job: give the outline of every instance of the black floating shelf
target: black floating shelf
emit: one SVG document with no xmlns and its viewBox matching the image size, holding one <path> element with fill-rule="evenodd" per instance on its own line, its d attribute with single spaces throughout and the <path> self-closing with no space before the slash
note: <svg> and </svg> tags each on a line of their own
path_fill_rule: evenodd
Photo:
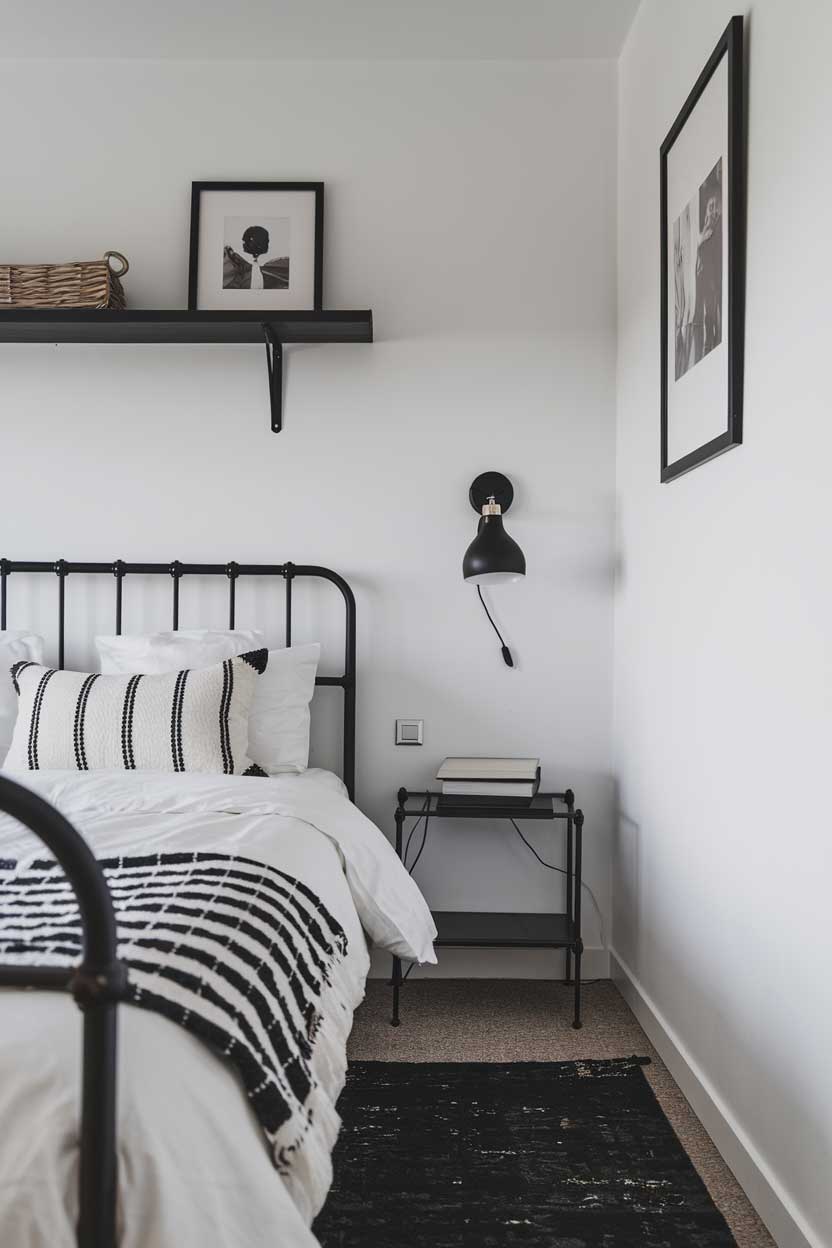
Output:
<svg viewBox="0 0 832 1248">
<path fill-rule="evenodd" d="M 273 432 L 282 429 L 282 348 L 285 343 L 371 343 L 373 339 L 373 318 L 370 310 L 285 312 L 279 313 L 170 310 L 40 309 L 0 309 L 0 343 L 266 343 Z"/>
<path fill-rule="evenodd" d="M 314 311 L 278 313 L 169 310 L 45 309 L 16 309 L 0 309 L 0 342 L 99 343 L 233 343 L 264 342 L 264 325 L 269 327 L 277 340 L 286 343 L 316 343 L 373 342 L 372 311 Z"/>
</svg>

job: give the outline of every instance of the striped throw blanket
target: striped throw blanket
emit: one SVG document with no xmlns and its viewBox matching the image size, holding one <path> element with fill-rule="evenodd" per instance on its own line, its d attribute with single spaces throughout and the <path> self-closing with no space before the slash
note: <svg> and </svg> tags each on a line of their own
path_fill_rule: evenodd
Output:
<svg viewBox="0 0 832 1248">
<path fill-rule="evenodd" d="M 207 852 L 182 852 L 119 857 L 100 861 L 113 899 L 119 935 L 119 953 L 129 968 L 128 1002 L 158 1012 L 192 1032 L 235 1066 L 270 1144 L 278 1170 L 286 1174 L 311 1125 L 315 1084 L 310 1064 L 314 1040 L 321 1021 L 324 999 L 332 987 L 334 969 L 347 952 L 347 935 L 314 893 L 302 882 L 273 867 L 245 857 Z M 0 962 L 17 965 L 73 966 L 81 957 L 81 925 L 73 891 L 54 860 L 38 860 L 22 868 L 13 860 L 0 860 Z"/>
</svg>

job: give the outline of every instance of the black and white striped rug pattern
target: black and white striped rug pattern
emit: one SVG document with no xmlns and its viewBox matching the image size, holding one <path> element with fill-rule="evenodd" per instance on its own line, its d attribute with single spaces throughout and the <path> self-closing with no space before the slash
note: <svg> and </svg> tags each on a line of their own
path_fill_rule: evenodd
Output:
<svg viewBox="0 0 832 1248">
<path fill-rule="evenodd" d="M 166 1016 L 197 1036 L 237 1068 L 259 1121 L 270 1142 L 278 1169 L 285 1173 L 311 1124 L 314 1079 L 309 1064 L 321 1017 L 322 998 L 333 983 L 333 972 L 348 950 L 346 932 L 310 888 L 285 872 L 247 857 L 207 852 L 180 852 L 108 858 L 100 861 L 113 899 L 119 935 L 119 954 L 129 967 L 128 1001 Z M 55 860 L 38 860 L 21 869 L 16 861 L 0 859 L 0 962 L 16 965 L 71 966 L 79 961 L 82 947 L 80 918 L 72 889 Z"/>
</svg>

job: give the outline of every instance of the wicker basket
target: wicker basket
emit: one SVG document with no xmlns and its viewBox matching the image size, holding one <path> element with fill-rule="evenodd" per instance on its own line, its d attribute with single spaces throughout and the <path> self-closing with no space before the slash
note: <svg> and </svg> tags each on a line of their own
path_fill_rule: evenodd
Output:
<svg viewBox="0 0 832 1248">
<path fill-rule="evenodd" d="M 62 264 L 0 265 L 0 307 L 43 308 L 96 308 L 125 309 L 127 300 L 120 280 L 129 269 L 128 260 L 118 252 L 108 251 L 101 260 L 76 262 Z M 115 271 L 110 266 L 111 257 L 121 262 L 121 268 Z"/>
</svg>

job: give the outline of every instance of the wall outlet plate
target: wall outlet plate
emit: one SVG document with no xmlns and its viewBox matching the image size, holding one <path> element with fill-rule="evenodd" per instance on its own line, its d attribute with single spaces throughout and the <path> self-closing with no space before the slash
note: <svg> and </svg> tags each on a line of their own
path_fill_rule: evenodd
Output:
<svg viewBox="0 0 832 1248">
<path fill-rule="evenodd" d="M 424 737 L 424 721 L 420 719 L 396 719 L 395 724 L 395 745 L 422 745 Z"/>
</svg>

